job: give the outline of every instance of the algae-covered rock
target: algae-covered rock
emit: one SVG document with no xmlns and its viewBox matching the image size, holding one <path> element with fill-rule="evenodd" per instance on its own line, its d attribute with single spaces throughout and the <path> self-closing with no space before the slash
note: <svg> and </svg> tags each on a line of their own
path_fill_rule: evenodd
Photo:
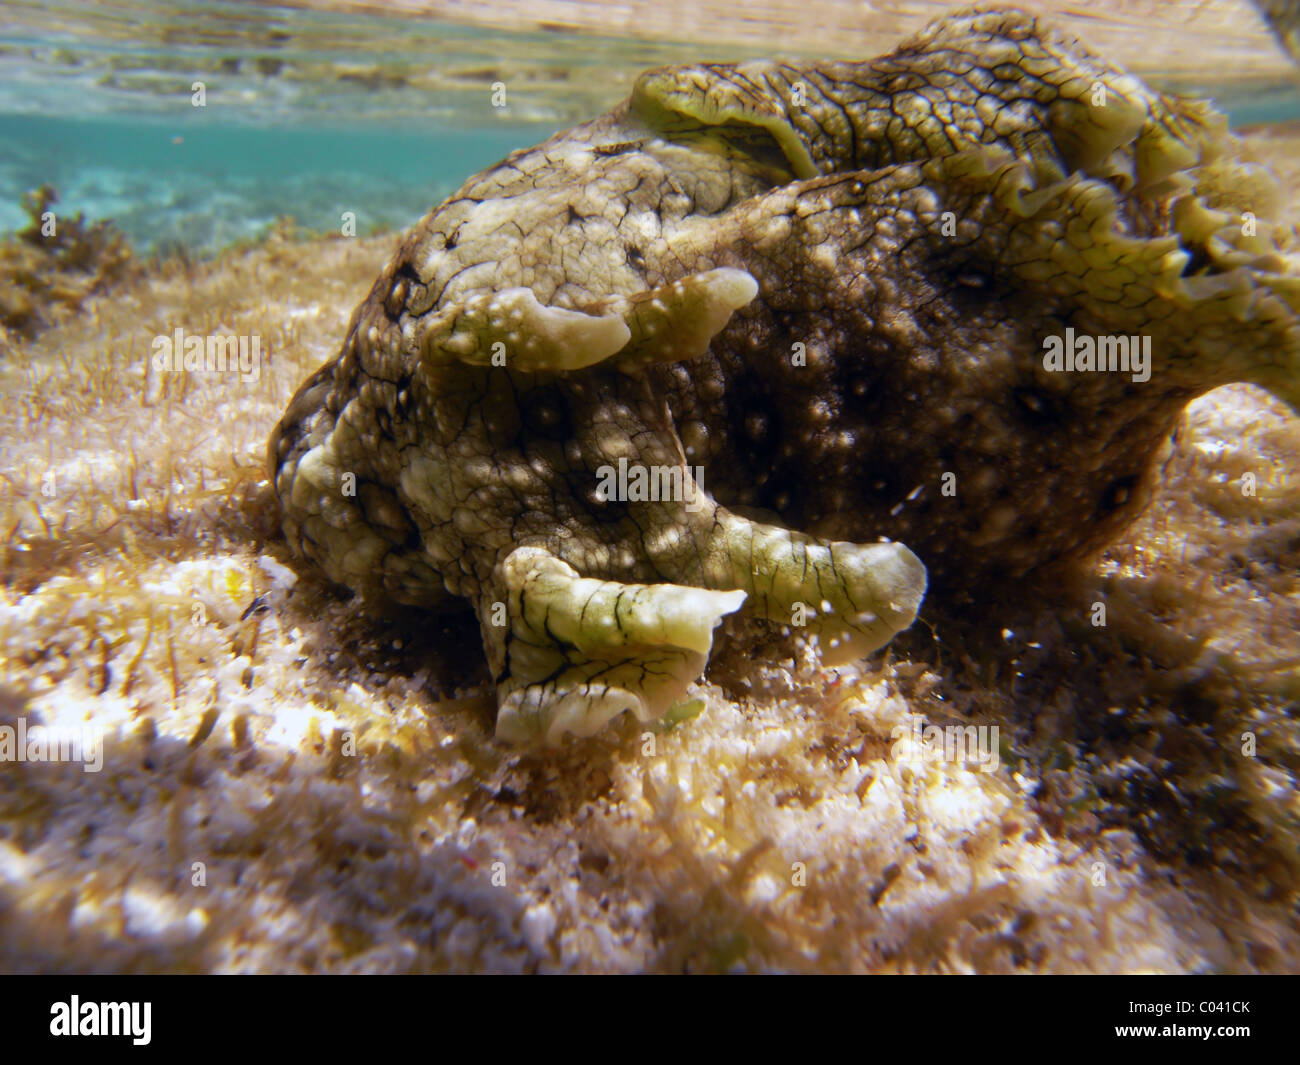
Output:
<svg viewBox="0 0 1300 1065">
<path fill-rule="evenodd" d="M 101 292 L 138 272 L 138 265 L 128 244 L 110 220 L 86 224 L 81 212 L 70 218 L 59 218 L 52 208 L 59 198 L 53 187 L 45 185 L 23 196 L 23 206 L 31 221 L 27 226 L 0 243 L 0 329 L 29 336 L 50 324 L 61 310 L 77 310 L 90 295 Z"/>
</svg>

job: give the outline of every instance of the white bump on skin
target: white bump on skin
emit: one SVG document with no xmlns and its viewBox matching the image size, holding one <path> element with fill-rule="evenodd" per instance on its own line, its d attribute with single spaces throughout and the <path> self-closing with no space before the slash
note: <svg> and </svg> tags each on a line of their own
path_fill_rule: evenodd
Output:
<svg viewBox="0 0 1300 1065">
<path fill-rule="evenodd" d="M 828 242 L 819 245 L 811 252 L 811 257 L 818 265 L 831 272 L 837 268 L 839 261 L 838 251 L 833 244 Z"/>
<path fill-rule="evenodd" d="M 658 237 L 660 230 L 659 217 L 652 211 L 641 211 L 630 215 L 623 221 L 623 226 L 628 232 L 628 236 L 638 236 L 645 240 L 652 240 Z"/>
</svg>

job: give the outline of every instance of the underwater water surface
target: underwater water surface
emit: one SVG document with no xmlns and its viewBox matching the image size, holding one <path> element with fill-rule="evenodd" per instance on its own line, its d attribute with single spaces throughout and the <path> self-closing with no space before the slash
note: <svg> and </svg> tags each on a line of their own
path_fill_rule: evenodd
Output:
<svg viewBox="0 0 1300 1065">
<path fill-rule="evenodd" d="M 509 16 L 479 27 L 438 18 L 436 3 L 420 18 L 378 5 L 341 5 L 341 11 L 195 0 L 122 0 L 116 3 L 6 1 L 0 4 L 0 234 L 25 224 L 20 196 L 46 183 L 57 189 L 60 212 L 114 220 L 138 250 L 209 255 L 236 241 L 253 239 L 287 216 L 308 232 L 338 231 L 350 211 L 358 234 L 408 226 L 476 171 L 620 101 L 641 69 L 675 63 L 803 54 L 861 58 L 897 27 L 914 29 L 951 5 L 937 2 L 888 5 L 829 5 L 842 24 L 861 29 L 861 45 L 842 33 L 794 35 L 747 21 L 748 36 L 767 34 L 768 43 L 700 38 L 662 41 L 578 32 L 564 25 L 512 30 Z M 1135 27 L 1119 40 L 1143 41 L 1155 83 L 1213 98 L 1237 126 L 1300 119 L 1300 90 L 1240 11 L 1211 22 L 1204 0 L 1191 0 L 1185 28 L 1174 3 L 1159 4 L 1144 25 L 1142 5 L 1120 5 L 1108 24 L 1104 5 L 1079 17 L 1097 19 L 1095 30 Z M 1228 63 L 1205 66 L 1188 57 L 1212 32 Z M 558 5 L 598 17 L 601 5 Z"/>
<path fill-rule="evenodd" d="M 691 57 L 695 48 L 555 33 L 520 33 L 374 13 L 346 15 L 247 3 L 148 2 L 89 5 L 61 0 L 52 4 L 0 3 L 0 232 L 16 230 L 26 221 L 18 198 L 45 183 L 58 190 L 60 212 L 114 220 L 138 250 L 210 254 L 234 242 L 254 238 L 286 215 L 308 232 L 340 231 L 342 212 L 351 211 L 356 234 L 407 226 L 475 172 L 571 123 L 598 113 L 625 95 L 637 70 Z M 737 46 L 718 48 L 718 58 L 737 58 L 753 52 Z"/>
</svg>

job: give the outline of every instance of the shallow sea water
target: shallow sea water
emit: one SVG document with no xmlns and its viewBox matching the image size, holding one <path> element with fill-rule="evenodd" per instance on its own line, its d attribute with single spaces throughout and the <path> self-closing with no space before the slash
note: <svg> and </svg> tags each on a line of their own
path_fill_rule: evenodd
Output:
<svg viewBox="0 0 1300 1065">
<path fill-rule="evenodd" d="M 552 32 L 515 32 L 373 13 L 347 14 L 243 4 L 133 2 L 89 5 L 73 2 L 0 4 L 0 215 L 0 232 L 24 225 L 19 195 L 46 182 L 57 187 L 61 211 L 113 219 L 139 249 L 211 253 L 237 240 L 254 238 L 284 215 L 309 231 L 339 230 L 342 212 L 352 211 L 358 234 L 407 226 L 477 171 L 625 97 L 638 70 L 696 57 L 697 48 Z M 713 53 L 723 60 L 758 54 L 754 49 L 731 45 Z M 194 83 L 203 82 L 204 106 L 195 106 Z M 493 103 L 494 84 L 506 89 Z"/>
<path fill-rule="evenodd" d="M 256 238 L 285 215 L 309 232 L 339 230 L 343 213 L 353 211 L 358 234 L 407 226 L 451 192 L 470 174 L 620 101 L 641 69 L 674 63 L 786 55 L 867 56 L 952 6 L 939 2 L 831 6 L 850 33 L 802 34 L 750 15 L 742 38 L 688 37 L 684 18 L 676 40 L 646 40 L 544 22 L 525 30 L 509 4 L 449 9 L 491 22 L 476 26 L 364 4 L 338 4 L 342 11 L 186 0 L 114 2 L 6 0 L 0 4 L 0 233 L 25 224 L 18 197 L 45 182 L 58 189 L 60 211 L 113 219 L 138 249 L 210 254 L 234 242 Z M 1245 2 L 1164 2 L 1144 13 L 1142 4 L 1104 5 L 1082 16 L 1065 5 L 1091 44 L 1117 36 L 1152 82 L 1211 96 L 1237 125 L 1300 119 L 1300 91 Z M 549 4 L 563 14 L 606 22 L 619 16 L 597 4 Z M 1020 6 L 1054 12 L 1062 4 L 1029 2 Z M 204 106 L 194 106 L 194 83 L 203 82 Z"/>
<path fill-rule="evenodd" d="M 26 224 L 19 196 L 47 182 L 59 191 L 58 212 L 114 220 L 140 254 L 145 273 L 0 346 L 0 726 L 18 719 L 105 730 L 103 773 L 67 763 L 0 772 L 0 971 L 375 972 L 448 971 L 1297 972 L 1300 962 L 1300 421 L 1252 387 L 1224 387 L 1189 406 L 1159 499 L 1050 610 L 1015 589 L 963 628 L 922 620 L 872 661 L 832 671 L 792 636 L 723 627 L 691 717 L 657 733 L 651 758 L 635 721 L 538 758 L 492 741 L 496 701 L 473 617 L 379 616 L 291 566 L 268 499 L 266 438 L 302 379 L 337 353 L 350 317 L 406 228 L 477 170 L 618 103 L 645 67 L 706 59 L 877 56 L 953 5 L 930 0 L 602 3 L 568 0 L 302 3 L 0 0 L 0 233 Z M 1300 182 L 1297 70 L 1245 0 L 1025 0 L 1104 54 L 1162 87 L 1212 97 L 1275 167 L 1293 201 Z M 263 337 L 267 359 L 255 383 L 150 372 L 151 343 L 176 329 Z M 999 773 L 929 763 L 901 768 L 890 751 L 896 729 L 920 718 L 1001 728 Z M 336 235 L 352 211 L 358 240 L 283 240 L 288 216 L 307 234 Z M 1110 604 L 1110 627 L 1099 631 L 1074 616 L 1097 598 Z M 1245 728 L 1258 733 L 1260 757 L 1237 754 Z M 511 871 L 505 891 L 485 880 L 498 861 Z M 208 864 L 201 892 L 190 877 L 196 859 Z"/>
</svg>

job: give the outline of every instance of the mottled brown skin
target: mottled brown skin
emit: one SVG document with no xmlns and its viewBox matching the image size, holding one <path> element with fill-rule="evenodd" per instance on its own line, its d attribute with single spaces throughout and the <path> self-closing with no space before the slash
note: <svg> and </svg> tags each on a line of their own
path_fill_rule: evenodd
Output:
<svg viewBox="0 0 1300 1065">
<path fill-rule="evenodd" d="M 341 354 L 301 387 L 269 446 L 290 544 L 340 581 L 375 596 L 429 605 L 451 593 L 475 602 L 502 695 L 503 734 L 515 739 L 591 730 L 623 708 L 647 718 L 662 713 L 704 663 L 706 629 L 687 635 L 675 610 L 713 622 L 741 599 L 692 599 L 695 589 L 740 589 L 751 613 L 789 622 L 794 605 L 822 600 L 812 630 L 844 641 L 839 658 L 865 652 L 911 621 L 926 580 L 904 542 L 949 586 L 1023 573 L 1097 550 L 1141 512 L 1172 425 L 1190 398 L 1227 381 L 1254 380 L 1296 404 L 1295 273 L 1268 238 L 1267 222 L 1246 234 L 1241 212 L 1267 217 L 1270 183 L 1238 164 L 1221 121 L 1206 106 L 1164 98 L 1017 12 L 955 16 L 876 62 L 685 67 L 643 75 L 629 103 L 478 175 L 413 229 L 357 314 Z M 1148 382 L 1123 372 L 1053 373 L 1043 368 L 1044 339 L 1070 327 L 1080 334 L 1149 334 L 1154 355 Z M 622 458 L 657 467 L 703 466 L 708 506 L 601 498 L 598 469 Z M 578 576 L 636 587 L 645 609 L 634 624 L 618 612 Z M 356 474 L 355 497 L 337 489 L 343 473 Z M 773 525 L 748 521 L 737 512 L 764 511 Z"/>
</svg>

